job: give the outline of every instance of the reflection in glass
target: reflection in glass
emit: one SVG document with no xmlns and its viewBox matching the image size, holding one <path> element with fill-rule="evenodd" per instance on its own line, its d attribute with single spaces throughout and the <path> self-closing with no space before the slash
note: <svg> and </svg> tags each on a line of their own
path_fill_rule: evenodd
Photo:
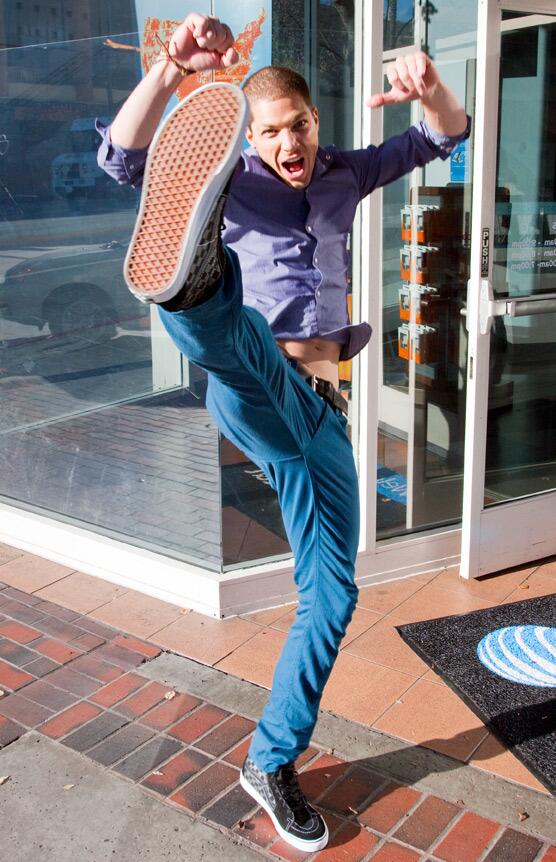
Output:
<svg viewBox="0 0 556 862">
<path fill-rule="evenodd" d="M 487 443 L 485 505 L 556 488 L 556 412 L 554 398 L 556 390 L 556 315 L 538 300 L 544 294 L 556 294 L 556 130 L 554 124 L 556 109 L 556 23 L 503 31 L 500 85 L 500 102 L 494 278 L 494 289 L 498 295 L 515 299 L 526 296 L 536 297 L 534 315 L 496 318 L 491 335 L 491 365 Z"/>
<path fill-rule="evenodd" d="M 57 33 L 69 41 L 48 41 L 54 36 L 38 14 L 35 34 L 23 30 L 20 41 L 32 41 L 32 46 L 0 50 L 0 96 L 3 105 L 0 136 L 0 494 L 6 500 L 61 517 L 140 546 L 219 569 L 221 562 L 221 537 L 218 437 L 204 409 L 202 380 L 183 390 L 181 364 L 159 324 L 158 315 L 132 297 L 123 282 L 122 269 L 140 192 L 114 182 L 96 166 L 99 138 L 94 128 L 95 116 L 109 121 L 142 75 L 133 3 L 112 13 L 120 28 L 112 41 L 101 35 L 89 39 L 93 26 L 102 34 L 110 12 L 106 3 L 99 15 L 89 15 L 89 2 L 66 3 L 64 9 L 72 13 Z M 0 44 L 17 44 L 17 7 L 7 19 L 0 8 Z"/>
<path fill-rule="evenodd" d="M 295 0 L 277 0 L 272 7 L 272 63 L 292 67 L 305 77 L 309 84 L 313 100 L 319 111 L 319 137 L 321 145 L 335 144 L 340 149 L 353 147 L 354 67 L 354 0 L 327 0 L 323 2 L 299 2 Z M 263 557 L 280 557 L 290 553 L 277 499 L 260 469 L 245 458 L 242 453 L 226 440 L 221 438 L 222 523 L 223 559 L 225 567 L 232 567 L 244 561 Z M 352 362 L 340 364 L 341 389 L 345 397 L 350 400 L 350 414 L 356 407 L 352 400 Z M 352 285 L 353 291 L 358 302 L 359 285 Z M 300 21 L 305 21 L 305 28 L 298 26 Z"/>
<path fill-rule="evenodd" d="M 467 339 L 464 317 L 470 254 L 471 141 L 464 141 L 446 162 L 438 159 L 383 189 L 383 362 L 379 420 L 377 495 L 377 535 L 382 538 L 459 521 L 461 517 Z M 474 92 L 474 66 L 475 44 L 464 35 L 458 58 L 438 56 L 435 61 L 442 79 L 458 96 L 469 112 Z M 409 105 L 384 109 L 384 138 L 405 130 L 411 124 Z M 427 10 L 431 21 L 435 13 L 432 7 Z"/>
<path fill-rule="evenodd" d="M 0 216 L 3 226 L 0 236 L 0 295 L 3 372 L 12 382 L 25 380 L 26 401 L 11 409 L 9 422 L 3 415 L 0 431 L 79 412 L 153 389 L 149 310 L 132 299 L 123 282 L 122 265 L 135 215 L 138 191 L 115 184 L 95 164 L 99 138 L 94 128 L 95 115 L 110 117 L 140 76 L 137 51 L 113 52 L 101 38 L 13 49 L 4 53 L 2 134 L 5 142 L 0 159 Z M 138 36 L 130 35 L 126 42 L 135 47 Z M 28 86 L 21 92 L 21 77 Z"/>
<path fill-rule="evenodd" d="M 385 51 L 403 47 L 414 44 L 415 40 L 414 33 L 415 4 L 414 0 L 384 0 L 383 31 L 383 47 Z M 427 2 L 426 6 L 433 6 Z"/>
<path fill-rule="evenodd" d="M 353 147 L 354 43 L 354 0 L 323 0 L 317 3 L 298 0 L 277 0 L 273 5 L 272 63 L 276 65 L 284 65 L 295 69 L 307 79 L 313 99 L 319 109 L 320 133 L 320 145 L 334 144 L 340 149 Z M 299 21 L 306 21 L 305 29 L 299 26 Z"/>
<path fill-rule="evenodd" d="M 474 2 L 463 3 L 459 0 L 442 0 L 436 3 L 426 0 L 422 4 L 423 28 L 423 48 L 433 60 L 442 59 L 442 54 L 448 54 L 453 49 L 469 51 L 475 43 L 476 37 L 478 4 Z M 471 51 L 467 56 L 472 56 L 475 51 Z"/>
<path fill-rule="evenodd" d="M 276 498 L 258 470 L 219 436 L 205 408 L 206 378 L 193 367 L 183 364 L 161 327 L 156 311 L 134 300 L 123 282 L 122 265 L 135 219 L 139 191 L 113 182 L 95 163 L 100 140 L 94 128 L 95 116 L 109 122 L 143 74 L 139 48 L 144 21 L 136 21 L 136 4 L 66 0 L 38 11 L 30 23 L 27 4 L 0 4 L 0 294 L 0 497 L 15 504 L 44 512 L 135 545 L 218 570 L 225 566 L 289 553 Z M 262 26 L 272 26 L 270 62 L 292 65 L 307 77 L 321 114 L 321 142 L 353 147 L 353 0 L 296 4 L 296 0 L 276 0 Z M 223 1 L 212 10 L 226 21 L 227 9 L 241 19 L 248 11 Z M 351 368 L 344 369 L 345 395 L 350 393 Z M 211 11 L 205 2 L 182 10 Z"/>
</svg>

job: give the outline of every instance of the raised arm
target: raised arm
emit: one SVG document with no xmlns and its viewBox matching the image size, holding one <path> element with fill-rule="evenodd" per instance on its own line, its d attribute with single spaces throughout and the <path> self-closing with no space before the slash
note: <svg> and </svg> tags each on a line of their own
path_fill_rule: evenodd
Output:
<svg viewBox="0 0 556 862">
<path fill-rule="evenodd" d="M 387 67 L 387 77 L 392 88 L 388 93 L 372 95 L 367 102 L 368 107 L 377 108 L 386 105 L 406 102 L 419 99 L 423 105 L 425 120 L 429 127 L 440 134 L 452 137 L 465 133 L 467 119 L 465 111 L 454 94 L 441 80 L 434 64 L 424 52 L 417 52 L 399 57 Z"/>
<path fill-rule="evenodd" d="M 420 99 L 424 109 L 424 119 L 400 134 L 387 139 L 381 145 L 345 152 L 344 156 L 354 171 L 361 199 L 376 189 L 385 185 L 408 173 L 416 167 L 424 165 L 436 158 L 447 159 L 459 142 L 469 136 L 471 121 L 453 93 L 444 85 L 430 59 L 421 52 L 400 57 L 388 67 L 387 74 L 392 87 L 388 93 L 373 95 L 366 103 L 373 108 Z"/>
<path fill-rule="evenodd" d="M 112 123 L 110 128 L 112 143 L 125 149 L 140 149 L 150 144 L 168 102 L 180 82 L 182 74 L 176 65 L 161 52 L 161 56 L 129 96 Z M 191 13 L 172 35 L 168 48 L 170 56 L 182 67 L 189 72 L 195 72 L 226 68 L 237 62 L 239 56 L 233 47 L 234 37 L 229 27 L 213 17 Z"/>
</svg>

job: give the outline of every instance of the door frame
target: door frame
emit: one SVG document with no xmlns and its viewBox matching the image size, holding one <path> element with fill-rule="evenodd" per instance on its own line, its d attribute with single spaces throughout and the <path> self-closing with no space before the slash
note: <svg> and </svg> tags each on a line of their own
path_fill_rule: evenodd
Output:
<svg viewBox="0 0 556 862">
<path fill-rule="evenodd" d="M 382 283 L 382 189 L 363 199 L 360 205 L 360 220 L 356 224 L 354 248 L 360 249 L 353 269 L 360 287 L 357 319 L 369 321 L 374 333 L 369 344 L 355 363 L 355 413 L 354 422 L 359 478 L 361 513 L 361 527 L 358 558 L 356 564 L 357 582 L 361 585 L 404 578 L 410 575 L 456 566 L 459 562 L 460 544 L 460 524 L 430 528 L 399 536 L 377 539 L 376 520 L 377 513 L 376 484 L 378 432 L 381 409 L 382 349 L 380 337 L 382 330 L 382 303 L 379 288 Z M 366 97 L 382 90 L 385 57 L 383 50 L 383 0 L 361 0 L 363 7 L 361 34 L 357 43 L 358 57 L 355 68 L 360 70 L 356 92 L 360 91 L 360 103 L 355 105 L 356 128 L 354 137 L 356 147 L 382 143 L 383 127 L 382 111 L 368 109 L 363 104 Z M 400 405 L 407 416 L 411 407 L 406 394 Z"/>
<path fill-rule="evenodd" d="M 494 300 L 492 291 L 496 169 L 497 165 L 499 99 L 499 73 L 501 54 L 501 36 L 503 29 L 501 17 L 502 10 L 556 16 L 556 0 L 478 0 L 477 62 L 472 217 L 470 277 L 468 287 L 467 322 L 469 333 L 468 352 L 464 484 L 460 575 L 471 578 L 556 553 L 556 535 L 554 529 L 556 514 L 556 489 L 484 508 L 489 383 L 490 321 L 493 315 L 511 313 L 510 302 Z M 530 26 L 539 26 L 539 18 L 531 20 Z"/>
</svg>

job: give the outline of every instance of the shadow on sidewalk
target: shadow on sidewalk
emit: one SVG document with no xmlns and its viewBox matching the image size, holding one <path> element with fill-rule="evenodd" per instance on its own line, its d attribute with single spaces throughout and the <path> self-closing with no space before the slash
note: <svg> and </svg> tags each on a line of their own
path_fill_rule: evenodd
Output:
<svg viewBox="0 0 556 862">
<path fill-rule="evenodd" d="M 490 753 L 480 754 L 480 745 L 488 736 L 485 728 L 476 728 L 456 734 L 449 738 L 437 738 L 426 740 L 418 745 L 409 744 L 396 750 L 348 762 L 339 762 L 319 767 L 319 759 L 299 774 L 301 787 L 311 801 L 323 812 L 332 836 L 329 847 L 338 847 L 352 843 L 367 825 L 381 833 L 387 833 L 402 819 L 425 796 L 429 795 L 429 791 L 414 789 L 415 785 L 432 774 L 436 775 L 460 769 L 472 756 L 476 759 L 492 757 Z M 465 761 L 457 760 L 447 754 L 439 756 L 438 752 L 448 748 L 469 751 Z M 455 808 L 452 803 L 443 802 L 446 807 Z M 457 815 L 455 810 L 448 820 Z M 346 829 L 346 820 L 351 822 Z"/>
</svg>

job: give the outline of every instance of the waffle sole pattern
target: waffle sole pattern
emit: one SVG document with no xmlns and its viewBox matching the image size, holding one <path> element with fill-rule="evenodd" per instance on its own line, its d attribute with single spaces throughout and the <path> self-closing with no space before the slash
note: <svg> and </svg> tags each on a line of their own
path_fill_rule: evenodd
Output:
<svg viewBox="0 0 556 862">
<path fill-rule="evenodd" d="M 247 118 L 245 95 L 236 87 L 223 83 L 208 85 L 197 90 L 179 104 L 166 119 L 151 144 L 146 164 L 139 214 L 124 266 L 124 275 L 128 288 L 142 301 L 161 302 L 170 299 L 181 289 L 192 269 L 202 269 L 197 256 L 206 254 L 206 234 L 215 235 L 212 230 L 206 230 L 214 210 L 240 155 Z"/>
</svg>

